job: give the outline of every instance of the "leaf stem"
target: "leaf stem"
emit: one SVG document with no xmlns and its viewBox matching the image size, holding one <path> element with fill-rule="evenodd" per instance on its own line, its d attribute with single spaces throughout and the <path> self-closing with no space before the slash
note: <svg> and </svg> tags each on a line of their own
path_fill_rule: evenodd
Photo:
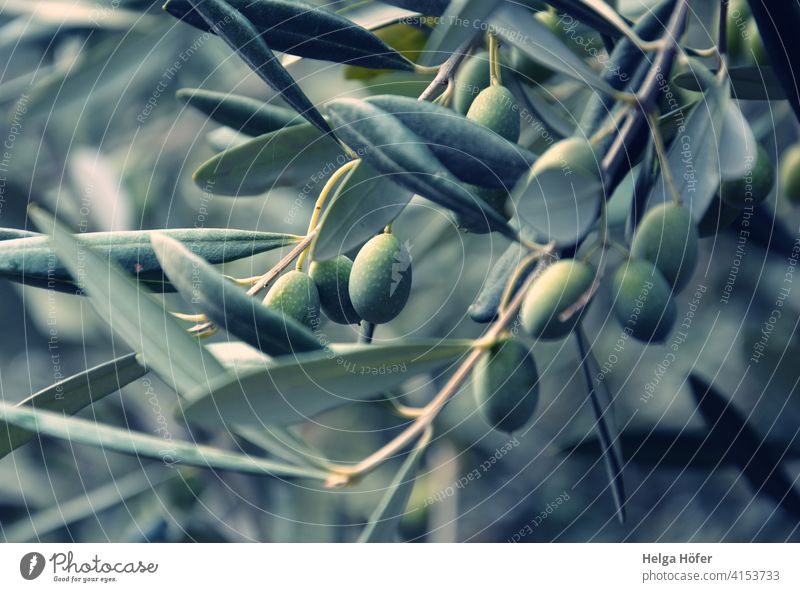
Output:
<svg viewBox="0 0 800 592">
<path fill-rule="evenodd" d="M 680 206 L 682 201 L 680 194 L 675 184 L 673 175 L 669 165 L 667 153 L 659 127 L 658 128 L 659 120 L 658 115 L 654 112 L 648 112 L 648 119 L 650 124 L 656 152 L 664 181 L 668 188 L 671 194 L 673 202 L 676 206 Z"/>
</svg>

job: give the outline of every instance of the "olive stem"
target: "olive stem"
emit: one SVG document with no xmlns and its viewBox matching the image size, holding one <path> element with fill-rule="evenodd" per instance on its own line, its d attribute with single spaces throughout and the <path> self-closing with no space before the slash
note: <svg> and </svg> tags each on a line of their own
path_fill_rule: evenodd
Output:
<svg viewBox="0 0 800 592">
<path fill-rule="evenodd" d="M 376 326 L 376 324 L 365 321 L 362 328 L 362 334 L 360 339 L 361 343 L 367 344 L 371 344 L 372 342 Z"/>
<path fill-rule="evenodd" d="M 348 161 L 334 172 L 323 187 L 318 197 L 312 214 L 309 222 L 307 234 L 309 234 L 317 227 L 321 211 L 329 194 L 343 176 L 354 168 L 360 161 L 360 159 Z M 296 266 L 296 271 L 302 271 L 307 255 L 308 249 L 304 248 L 297 261 Z"/>
<path fill-rule="evenodd" d="M 655 148 L 663 178 L 672 196 L 673 203 L 677 206 L 681 205 L 681 197 L 676 186 L 670 169 L 666 150 L 660 130 L 658 126 L 658 118 L 657 114 L 653 112 L 648 112 L 648 119 L 650 123 Z"/>
<path fill-rule="evenodd" d="M 729 0 L 721 0 L 720 5 L 719 24 L 717 45 L 720 56 L 728 53 L 727 44 L 727 17 Z"/>
<path fill-rule="evenodd" d="M 319 229 L 315 228 L 272 268 L 258 279 L 247 292 L 247 296 L 253 296 L 264 288 L 272 281 L 299 256 L 310 244 L 316 236 Z"/>
<path fill-rule="evenodd" d="M 493 86 L 498 86 L 502 84 L 502 79 L 500 71 L 499 41 L 496 35 L 489 33 L 488 36 L 489 55 L 490 83 Z"/>
<path fill-rule="evenodd" d="M 450 85 L 454 72 L 467 55 L 469 48 L 473 40 L 469 40 L 452 54 L 446 61 L 436 68 L 437 74 L 428 86 L 419 96 L 417 100 L 424 101 L 431 100 L 438 89 L 443 86 Z"/>
<path fill-rule="evenodd" d="M 498 308 L 498 312 L 502 313 L 510 300 L 514 290 L 514 287 L 521 277 L 530 266 L 532 264 L 538 262 L 542 255 L 542 252 L 535 252 L 523 259 L 506 285 L 502 295 Z"/>
<path fill-rule="evenodd" d="M 536 279 L 531 275 L 514 297 L 508 307 L 490 327 L 482 338 L 476 342 L 467 357 L 441 390 L 420 412 L 419 416 L 405 429 L 388 443 L 355 465 L 333 465 L 329 468 L 334 474 L 328 482 L 330 486 L 341 485 L 353 477 L 366 474 L 394 455 L 427 429 L 469 376 L 471 371 L 487 350 L 487 344 L 494 340 L 513 322 L 529 288 Z"/>
</svg>

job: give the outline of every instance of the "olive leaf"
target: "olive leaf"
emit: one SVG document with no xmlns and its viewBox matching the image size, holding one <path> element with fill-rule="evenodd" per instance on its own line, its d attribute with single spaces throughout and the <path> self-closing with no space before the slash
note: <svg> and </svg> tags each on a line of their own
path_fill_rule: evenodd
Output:
<svg viewBox="0 0 800 592">
<path fill-rule="evenodd" d="M 479 124 L 448 108 L 425 101 L 393 95 L 379 95 L 366 98 L 367 102 L 394 116 L 410 130 L 425 141 L 433 153 L 451 173 L 462 181 L 475 185 L 508 189 L 514 185 L 536 160 L 536 155 Z"/>
<path fill-rule="evenodd" d="M 184 243 L 193 251 L 212 263 L 222 263 L 248 257 L 299 242 L 302 238 L 295 235 L 277 233 L 207 228 L 101 232 L 79 234 L 74 237 L 82 247 L 90 248 L 134 276 L 144 285 L 164 291 L 172 291 L 173 287 L 164 280 L 163 273 L 150 243 L 150 236 L 154 233 L 169 236 Z M 59 255 L 60 249 L 54 248 L 48 236 L 35 235 L 30 237 L 0 241 L 0 277 L 28 285 L 73 293 L 81 293 L 79 288 Z"/>
<path fill-rule="evenodd" d="M 432 430 L 430 426 L 423 434 L 404 460 L 375 509 L 370 516 L 367 524 L 356 542 L 363 543 L 395 542 L 398 526 L 405 512 L 414 485 L 419 464 L 432 436 Z"/>
<path fill-rule="evenodd" d="M 452 0 L 385 0 L 385 3 L 422 14 L 422 15 L 439 16 L 446 10 Z"/>
<path fill-rule="evenodd" d="M 734 101 L 728 101 L 724 108 L 719 143 L 719 152 L 718 161 L 721 180 L 737 179 L 745 177 L 753 168 L 757 154 L 757 144 L 752 130 L 748 121 Z"/>
<path fill-rule="evenodd" d="M 252 70 L 302 116 L 324 133 L 330 132 L 330 128 L 325 120 L 273 53 L 264 39 L 243 13 L 235 9 L 226 0 L 186 0 L 210 30 L 222 38 L 245 62 Z"/>
<path fill-rule="evenodd" d="M 13 239 L 26 238 L 38 236 L 42 236 L 38 233 L 34 232 L 20 229 L 10 228 L 0 228 L 0 241 L 13 240 Z"/>
<path fill-rule="evenodd" d="M 540 64 L 591 86 L 605 93 L 614 95 L 617 91 L 576 54 L 569 49 L 562 40 L 547 27 L 532 16 L 530 12 L 521 6 L 508 3 L 495 12 L 491 20 L 492 29 L 508 43 L 520 49 L 530 58 Z"/>
<path fill-rule="evenodd" d="M 787 512 L 796 520 L 800 520 L 800 496 L 782 461 L 782 455 L 778 456 L 771 454 L 770 450 L 762 445 L 763 439 L 741 415 L 731 401 L 722 396 L 709 382 L 693 373 L 689 377 L 689 384 L 698 409 L 709 429 L 720 431 L 722 437 L 730 442 L 727 453 L 732 461 L 737 465 L 756 494 L 766 496 Z"/>
<path fill-rule="evenodd" d="M 220 327 L 269 355 L 286 354 L 321 349 L 322 345 L 315 335 L 298 322 L 266 307 L 259 300 L 245 294 L 243 290 L 231 282 L 209 264 L 175 240 L 163 235 L 153 234 L 151 240 L 156 255 L 166 274 L 186 301 L 195 305 Z"/>
<path fill-rule="evenodd" d="M 473 39 L 481 34 L 480 24 L 486 22 L 488 18 L 497 8 L 501 4 L 501 0 L 452 0 L 439 19 L 427 43 L 423 53 L 423 62 L 427 65 L 443 62 L 454 52 L 467 44 Z"/>
<path fill-rule="evenodd" d="M 727 73 L 731 87 L 731 96 L 738 100 L 786 100 L 786 94 L 772 67 L 768 66 L 737 66 L 729 69 Z M 673 77 L 673 82 L 682 88 L 692 91 L 702 91 L 701 86 L 695 75 L 690 72 L 684 72 Z"/>
<path fill-rule="evenodd" d="M 194 173 L 193 180 L 199 186 L 220 195 L 258 195 L 274 187 L 308 182 L 309 178 L 323 170 L 333 169 L 345 163 L 347 159 L 342 148 L 328 134 L 322 134 L 311 124 L 299 124 L 263 135 L 219 153 L 201 165 Z"/>
<path fill-rule="evenodd" d="M 80 288 L 88 294 L 90 303 L 97 312 L 126 343 L 132 349 L 141 353 L 142 363 L 157 374 L 167 385 L 183 396 L 211 378 L 224 373 L 224 368 L 202 348 L 198 339 L 189 335 L 152 295 L 140 289 L 130 277 L 114 263 L 81 243 L 59 222 L 38 207 L 31 207 L 28 214 L 41 231 L 54 231 L 52 240 L 61 260 Z"/>
<path fill-rule="evenodd" d="M 13 406 L 0 402 L 0 420 L 23 429 L 43 435 L 66 440 L 74 444 L 82 444 L 99 448 L 105 451 L 112 451 L 177 464 L 182 464 L 217 470 L 227 470 L 268 476 L 325 478 L 328 474 L 318 469 L 296 466 L 187 441 L 171 440 L 165 443 L 164 437 L 146 434 L 93 421 L 70 417 L 53 412 Z"/>
<path fill-rule="evenodd" d="M 797 85 L 795 66 L 793 62 L 800 53 L 800 39 L 796 33 L 800 28 L 800 8 L 793 2 L 772 2 L 768 6 L 759 0 L 748 0 L 751 12 L 756 24 L 775 76 L 781 84 L 784 90 L 785 96 L 789 101 L 794 111 L 796 118 L 800 121 L 800 96 Z"/>
<path fill-rule="evenodd" d="M 301 0 L 226 0 L 229 6 L 244 17 L 267 45 L 279 51 L 303 57 L 345 63 L 369 68 L 390 69 L 412 71 L 415 65 L 369 31 L 340 14 Z M 169 0 L 163 8 L 176 17 L 202 30 L 217 32 L 209 21 L 198 17 L 197 0 Z"/>
<path fill-rule="evenodd" d="M 601 444 L 606 471 L 616 507 L 617 518 L 621 523 L 625 522 L 625 506 L 627 502 L 623 477 L 623 458 L 618 433 L 614 424 L 613 409 L 613 400 L 608 390 L 607 384 L 604 380 L 599 381 L 595 378 L 598 374 L 599 368 L 580 326 L 575 332 L 580 358 L 581 366 L 589 397 L 596 421 L 595 426 L 597 437 Z"/>
<path fill-rule="evenodd" d="M 61 412 L 67 415 L 73 415 L 85 407 L 114 392 L 144 375 L 147 371 L 136 354 L 128 354 L 86 370 L 56 383 L 34 394 L 17 404 L 38 409 Z M 0 458 L 34 438 L 36 433 L 0 422 Z"/>
<path fill-rule="evenodd" d="M 366 163 L 361 161 L 347 175 L 338 187 L 319 224 L 319 231 L 310 248 L 311 256 L 317 260 L 330 259 L 344 253 L 370 239 L 396 218 L 413 197 L 414 193 L 392 182 L 389 177 L 377 173 Z"/>
<path fill-rule="evenodd" d="M 266 368 L 227 375 L 196 392 L 197 401 L 184 409 L 186 419 L 197 426 L 218 429 L 221 423 L 237 426 L 287 425 L 300 422 L 328 410 L 345 405 L 367 400 L 398 386 L 413 376 L 429 372 L 459 359 L 475 345 L 467 340 L 412 340 L 392 345 L 353 345 L 329 347 L 324 351 L 303 353 L 272 360 Z"/>
<path fill-rule="evenodd" d="M 565 28 L 571 26 L 575 22 L 585 25 L 599 32 L 615 39 L 622 36 L 631 38 L 631 31 L 627 20 L 623 17 L 610 5 L 601 0 L 552 0 L 549 4 L 562 11 L 562 18 L 565 14 L 572 19 L 562 24 Z M 644 16 L 651 14 L 652 8 L 648 8 Z M 673 4 L 675 0 L 670 0 Z"/>
<path fill-rule="evenodd" d="M 326 106 L 332 122 L 337 127 L 337 133 L 348 146 L 379 173 L 390 176 L 391 180 L 442 206 L 459 213 L 469 223 L 488 226 L 512 238 L 516 238 L 516 233 L 499 213 L 471 193 L 456 179 L 452 177 L 423 140 L 408 128 L 397 118 L 374 105 L 358 99 L 337 99 Z"/>
<path fill-rule="evenodd" d="M 186 104 L 204 113 L 216 122 L 253 137 L 279 130 L 287 126 L 300 124 L 303 120 L 294 111 L 243 96 L 227 93 L 188 88 L 177 90 L 176 97 Z"/>
</svg>

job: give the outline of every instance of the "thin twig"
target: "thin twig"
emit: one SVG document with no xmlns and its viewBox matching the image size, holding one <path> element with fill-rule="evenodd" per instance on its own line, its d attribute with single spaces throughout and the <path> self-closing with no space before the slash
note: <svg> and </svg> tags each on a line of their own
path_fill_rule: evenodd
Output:
<svg viewBox="0 0 800 592">
<path fill-rule="evenodd" d="M 420 95 L 418 100 L 423 101 L 431 100 L 440 88 L 449 85 L 455 71 L 468 54 L 469 47 L 473 42 L 470 40 L 457 50 L 443 63 L 439 67 L 437 74 L 428 86 Z"/>
<path fill-rule="evenodd" d="M 247 295 L 252 296 L 256 294 L 270 283 L 300 255 L 316 236 L 319 228 L 315 228 L 272 268 L 266 273 L 247 291 Z"/>
</svg>

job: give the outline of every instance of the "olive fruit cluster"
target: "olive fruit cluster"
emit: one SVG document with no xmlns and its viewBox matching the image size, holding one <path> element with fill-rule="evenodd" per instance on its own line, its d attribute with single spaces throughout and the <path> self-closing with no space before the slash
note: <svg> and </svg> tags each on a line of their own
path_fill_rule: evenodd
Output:
<svg viewBox="0 0 800 592">
<path fill-rule="evenodd" d="M 263 304 L 313 329 L 318 325 L 320 310 L 332 321 L 339 324 L 356 324 L 363 320 L 375 324 L 385 323 L 395 318 L 403 309 L 410 294 L 412 275 L 410 254 L 396 236 L 387 233 L 375 236 L 362 247 L 354 261 L 343 255 L 329 260 L 313 262 L 308 274 L 295 270 L 288 272 L 278 279 L 265 296 Z"/>
</svg>

